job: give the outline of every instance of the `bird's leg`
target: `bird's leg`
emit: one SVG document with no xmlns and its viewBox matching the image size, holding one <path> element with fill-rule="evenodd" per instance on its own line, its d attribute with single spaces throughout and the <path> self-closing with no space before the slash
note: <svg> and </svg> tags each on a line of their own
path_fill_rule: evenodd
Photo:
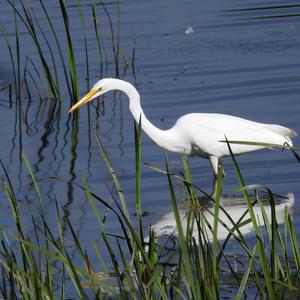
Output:
<svg viewBox="0 0 300 300">
<path fill-rule="evenodd" d="M 209 159 L 212 167 L 213 173 L 213 190 L 210 197 L 215 198 L 217 192 L 218 174 L 219 165 L 221 162 L 219 158 L 214 156 L 211 156 Z M 224 176 L 224 172 L 222 175 L 222 179 Z"/>
</svg>

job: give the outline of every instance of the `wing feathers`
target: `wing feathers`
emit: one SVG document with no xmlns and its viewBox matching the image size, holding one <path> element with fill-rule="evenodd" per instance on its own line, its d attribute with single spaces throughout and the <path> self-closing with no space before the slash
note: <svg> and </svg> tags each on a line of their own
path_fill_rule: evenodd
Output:
<svg viewBox="0 0 300 300">
<path fill-rule="evenodd" d="M 263 128 L 264 127 L 269 130 L 280 135 L 287 137 L 293 137 L 297 136 L 297 133 L 294 131 L 290 129 L 279 125 L 273 124 L 263 124 Z"/>
</svg>

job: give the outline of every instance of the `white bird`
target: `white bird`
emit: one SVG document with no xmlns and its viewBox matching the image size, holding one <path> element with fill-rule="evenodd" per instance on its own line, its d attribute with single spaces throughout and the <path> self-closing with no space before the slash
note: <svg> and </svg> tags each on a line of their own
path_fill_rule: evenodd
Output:
<svg viewBox="0 0 300 300">
<path fill-rule="evenodd" d="M 98 81 L 88 93 L 69 110 L 69 113 L 75 110 L 84 104 L 112 90 L 118 90 L 123 92 L 129 97 L 129 108 L 136 122 L 141 121 L 141 126 L 145 133 L 159 146 L 167 150 L 188 155 L 196 155 L 209 160 L 211 164 L 215 182 L 218 175 L 218 167 L 221 158 L 231 155 L 228 146 L 224 141 L 225 137 L 230 141 L 239 141 L 261 143 L 293 146 L 292 142 L 290 138 L 296 136 L 296 132 L 288 128 L 274 124 L 264 124 L 233 116 L 224 114 L 210 113 L 192 113 L 184 115 L 177 120 L 173 127 L 167 130 L 163 130 L 158 128 L 150 122 L 144 113 L 140 103 L 140 95 L 134 86 L 128 82 L 118 79 L 106 78 Z M 237 155 L 257 150 L 271 148 L 267 145 L 231 144 L 232 152 Z M 217 187 L 214 183 L 214 187 L 213 196 Z"/>
</svg>

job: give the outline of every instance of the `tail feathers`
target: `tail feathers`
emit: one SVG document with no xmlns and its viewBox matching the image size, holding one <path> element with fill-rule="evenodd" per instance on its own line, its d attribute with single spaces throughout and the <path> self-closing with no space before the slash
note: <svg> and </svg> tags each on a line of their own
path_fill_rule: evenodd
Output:
<svg viewBox="0 0 300 300">
<path fill-rule="evenodd" d="M 264 127 L 269 130 L 284 137 L 289 146 L 293 147 L 293 143 L 291 139 L 293 137 L 297 136 L 297 133 L 294 131 L 290 129 L 279 125 L 273 124 L 265 124 Z"/>
<path fill-rule="evenodd" d="M 264 127 L 273 132 L 286 137 L 293 137 L 297 136 L 297 133 L 294 131 L 290 129 L 279 125 L 273 124 L 265 124 Z"/>
</svg>

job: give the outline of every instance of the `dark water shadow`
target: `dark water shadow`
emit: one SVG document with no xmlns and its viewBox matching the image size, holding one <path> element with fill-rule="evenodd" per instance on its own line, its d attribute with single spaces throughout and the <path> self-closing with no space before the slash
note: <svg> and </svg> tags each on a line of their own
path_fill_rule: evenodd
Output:
<svg viewBox="0 0 300 300">
<path fill-rule="evenodd" d="M 235 9 L 224 10 L 225 13 L 245 13 L 242 18 L 246 20 L 265 19 L 291 18 L 298 17 L 300 16 L 300 5 L 298 4 L 289 4 L 285 5 L 277 5 L 263 6 L 250 7 Z M 248 14 L 252 16 L 247 17 L 247 12 Z M 256 13 L 257 15 L 254 14 Z"/>
</svg>

